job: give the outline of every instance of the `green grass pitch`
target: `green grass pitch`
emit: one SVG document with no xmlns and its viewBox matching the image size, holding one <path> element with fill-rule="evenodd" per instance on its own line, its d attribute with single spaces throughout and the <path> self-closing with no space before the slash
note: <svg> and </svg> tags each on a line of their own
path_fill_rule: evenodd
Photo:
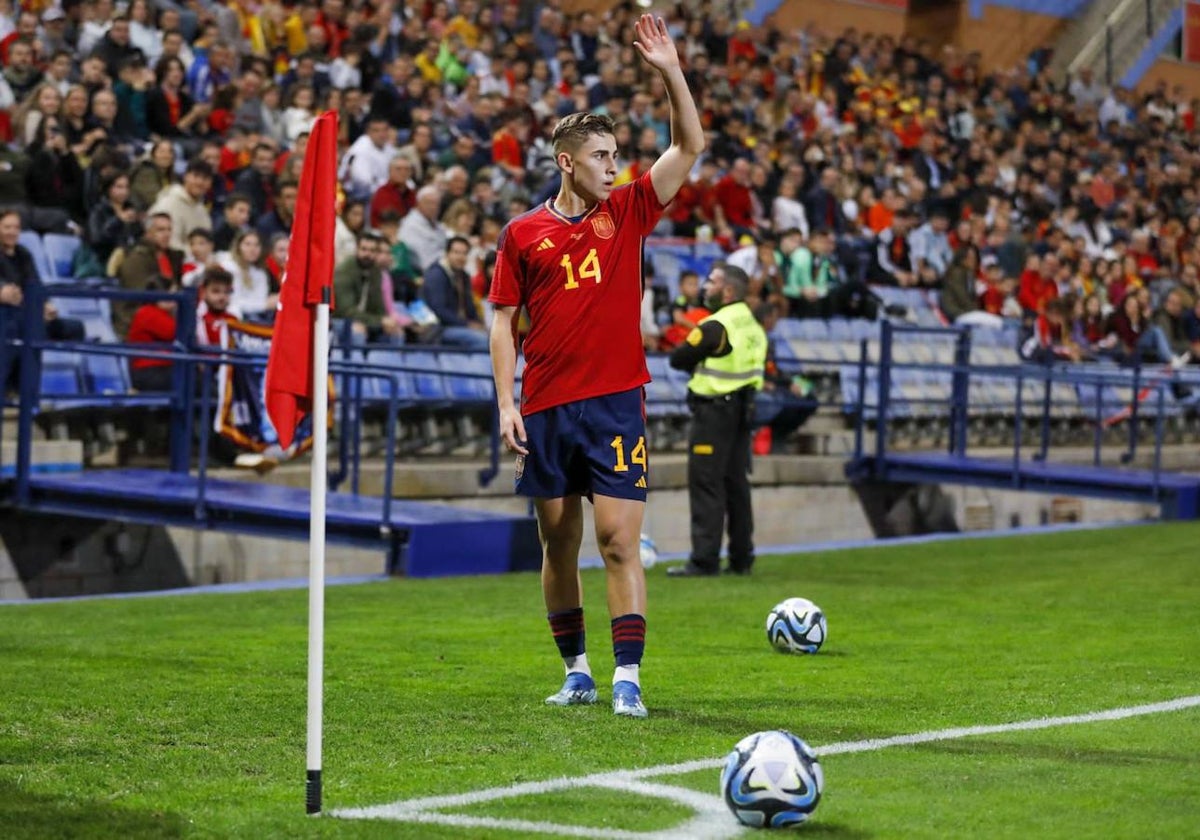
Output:
<svg viewBox="0 0 1200 840">
<path fill-rule="evenodd" d="M 815 746 L 851 740 L 1098 711 L 1200 694 L 1200 529 L 1181 524 L 949 542 L 762 558 L 751 579 L 667 580 L 661 567 L 649 570 L 648 652 L 642 670 L 649 720 L 614 719 L 608 701 L 611 651 L 601 572 L 584 572 L 590 655 L 603 695 L 596 707 L 557 709 L 542 704 L 562 679 L 533 574 L 431 581 L 403 580 L 330 589 L 327 597 L 325 807 L 355 807 L 548 779 L 723 756 L 740 737 L 760 729 L 789 728 Z M 0 607 L 0 838 L 334 837 L 515 838 L 511 831 L 303 816 L 307 595 L 300 590 Z M 825 758 L 826 795 L 802 835 L 837 838 L 1200 837 L 1200 708 L 1139 718 L 979 737 Z M 454 813 L 636 831 L 669 830 L 691 812 L 662 800 L 588 788 L 467 806 Z M 764 616 L 775 602 L 792 594 L 812 598 L 827 612 L 830 639 L 815 657 L 778 655 L 765 643 Z M 668 781 L 716 794 L 718 771 L 711 769 Z"/>
</svg>

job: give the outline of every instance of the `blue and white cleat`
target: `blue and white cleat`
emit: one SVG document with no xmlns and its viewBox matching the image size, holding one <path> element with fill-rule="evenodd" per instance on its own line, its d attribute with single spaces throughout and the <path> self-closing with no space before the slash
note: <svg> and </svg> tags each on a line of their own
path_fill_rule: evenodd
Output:
<svg viewBox="0 0 1200 840">
<path fill-rule="evenodd" d="M 613 711 L 615 715 L 628 716 L 638 718 L 645 718 L 649 715 L 642 701 L 640 687 L 635 683 L 628 681 L 619 681 L 613 684 Z"/>
<path fill-rule="evenodd" d="M 579 673 L 569 673 L 562 687 L 557 693 L 546 698 L 545 703 L 549 705 L 564 706 L 594 704 L 597 700 L 597 691 L 593 678 L 587 674 Z"/>
</svg>

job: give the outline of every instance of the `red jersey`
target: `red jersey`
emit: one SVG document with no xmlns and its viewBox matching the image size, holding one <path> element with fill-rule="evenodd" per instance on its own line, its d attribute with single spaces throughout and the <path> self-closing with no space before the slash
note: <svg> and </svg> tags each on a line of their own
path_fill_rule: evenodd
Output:
<svg viewBox="0 0 1200 840">
<path fill-rule="evenodd" d="M 496 306 L 526 306 L 531 326 L 523 347 L 526 360 L 521 398 L 523 416 L 569 402 L 626 391 L 649 382 L 640 328 L 642 288 L 642 242 L 656 224 L 663 208 L 647 174 L 622 187 L 578 218 L 567 218 L 553 208 L 553 199 L 510 221 L 501 233 L 489 299 Z"/>
<path fill-rule="evenodd" d="M 143 343 L 168 344 L 174 341 L 176 336 L 176 321 L 173 314 L 154 303 L 142 304 L 136 311 L 129 328 L 127 338 L 128 343 Z M 130 369 L 139 369 L 172 365 L 171 361 L 159 358 L 147 357 L 133 357 L 130 362 Z"/>
</svg>

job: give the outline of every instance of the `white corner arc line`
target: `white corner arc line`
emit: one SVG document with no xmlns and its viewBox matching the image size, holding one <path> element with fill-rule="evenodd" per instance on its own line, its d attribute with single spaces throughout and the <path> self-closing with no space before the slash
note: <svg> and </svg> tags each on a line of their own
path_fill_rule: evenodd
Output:
<svg viewBox="0 0 1200 840">
<path fill-rule="evenodd" d="M 346 819 L 383 819 L 450 826 L 500 829 L 565 836 L 603 838 L 607 840 L 670 840 L 674 838 L 719 838 L 736 836 L 741 827 L 729 821 L 721 798 L 690 789 L 660 784 L 643 784 L 637 780 L 658 776 L 679 775 L 720 767 L 724 759 L 706 759 L 517 784 L 464 793 L 405 800 L 377 806 L 331 810 L 330 816 Z M 644 832 L 440 813 L 437 809 L 463 807 L 500 799 L 543 794 L 567 789 L 588 787 L 618 789 L 675 801 L 693 807 L 698 814 L 686 823 L 664 831 Z M 1037 730 L 1072 725 L 1120 720 L 1200 707 L 1200 694 L 1167 701 L 1066 716 L 1036 718 L 1004 724 L 949 728 L 883 738 L 834 743 L 814 748 L 819 756 L 859 753 L 985 735 Z"/>
</svg>

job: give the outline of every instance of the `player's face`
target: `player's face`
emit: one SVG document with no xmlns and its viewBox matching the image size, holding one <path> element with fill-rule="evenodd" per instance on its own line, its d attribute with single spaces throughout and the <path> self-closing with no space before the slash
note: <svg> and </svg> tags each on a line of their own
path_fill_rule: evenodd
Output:
<svg viewBox="0 0 1200 840">
<path fill-rule="evenodd" d="M 601 201 L 607 198 L 611 192 L 617 173 L 617 155 L 615 138 L 610 134 L 590 135 L 574 152 L 564 152 L 558 155 L 560 166 L 571 175 L 575 191 L 587 201 Z"/>
</svg>

